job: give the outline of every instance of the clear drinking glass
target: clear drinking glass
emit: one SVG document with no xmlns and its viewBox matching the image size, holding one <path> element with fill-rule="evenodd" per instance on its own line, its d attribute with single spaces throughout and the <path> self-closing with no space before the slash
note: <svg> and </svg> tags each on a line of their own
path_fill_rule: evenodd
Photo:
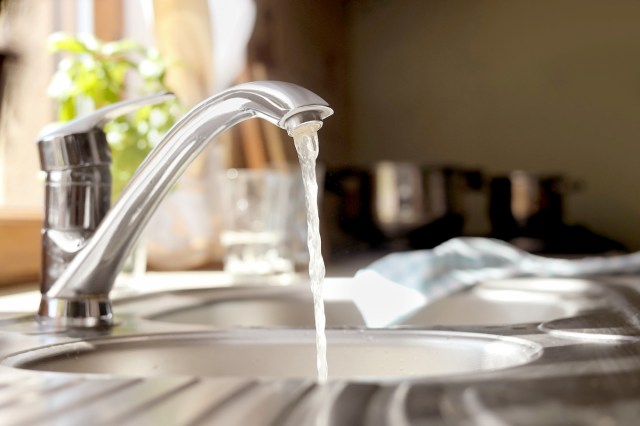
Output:
<svg viewBox="0 0 640 426">
<path fill-rule="evenodd" d="M 220 202 L 222 225 L 220 235 L 221 244 L 224 250 L 223 260 L 225 271 L 235 275 L 266 275 L 293 272 L 293 265 L 286 239 L 288 214 L 290 209 L 289 199 L 292 177 L 291 173 L 284 173 L 273 170 L 249 169 L 228 169 L 219 176 L 218 192 L 220 196 Z"/>
</svg>

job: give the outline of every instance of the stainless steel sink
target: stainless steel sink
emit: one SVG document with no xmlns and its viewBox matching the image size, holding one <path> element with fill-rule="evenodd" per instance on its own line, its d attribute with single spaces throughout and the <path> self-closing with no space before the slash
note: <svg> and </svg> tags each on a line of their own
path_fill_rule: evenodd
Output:
<svg viewBox="0 0 640 426">
<path fill-rule="evenodd" d="M 148 320 L 153 317 L 192 311 L 246 298 L 245 315 L 264 299 L 300 303 L 293 295 L 300 289 L 292 287 L 252 289 L 228 288 L 175 291 L 175 287 L 147 287 L 147 292 L 130 290 L 121 296 L 117 308 L 117 326 L 108 330 L 49 330 L 35 324 L 32 318 L 0 325 L 0 416 L 6 424 L 207 424 L 295 425 L 306 424 L 467 424 L 483 416 L 506 424 L 540 417 L 541 394 L 559 408 L 542 414 L 551 423 L 561 423 L 568 418 L 579 424 L 587 419 L 611 416 L 620 423 L 633 424 L 633 406 L 639 369 L 637 310 L 640 291 L 637 276 L 625 283 L 602 279 L 599 286 L 590 281 L 542 280 L 515 280 L 482 284 L 433 304 L 441 308 L 434 321 L 453 320 L 482 321 L 512 319 L 517 311 L 549 301 L 558 309 L 533 310 L 529 318 L 537 323 L 515 326 L 373 329 L 353 328 L 331 329 L 328 341 L 330 382 L 326 385 L 316 384 L 314 329 L 212 327 L 211 323 L 199 326 Z M 571 319 L 538 325 L 543 317 L 569 314 L 574 310 L 596 310 Z M 279 309 L 263 310 L 252 322 L 262 322 L 290 306 L 272 302 Z M 349 301 L 348 297 L 330 296 L 330 303 Z M 593 389 L 592 394 L 569 392 L 575 389 Z M 284 323 L 300 319 L 296 315 L 283 318 Z M 180 276 L 170 281 L 185 285 Z M 605 302 L 606 309 L 595 309 Z"/>
<path fill-rule="evenodd" d="M 600 287 L 586 280 L 548 279 L 530 278 L 488 282 L 436 301 L 402 318 L 397 324 L 416 326 L 506 325 L 510 324 L 542 322 L 573 316 L 585 310 L 599 308 L 605 303 Z M 216 328 L 255 327 L 278 327 L 309 328 L 314 326 L 313 305 L 309 289 L 300 285 L 276 288 L 241 287 L 165 292 L 135 300 L 130 300 L 118 307 L 118 311 L 129 310 L 146 318 L 162 322 L 209 326 Z M 325 307 L 328 327 L 366 325 L 363 316 L 353 300 L 355 289 L 347 280 L 333 286 L 325 296 Z M 392 298 L 379 297 L 386 305 Z"/>
<path fill-rule="evenodd" d="M 589 280 L 552 278 L 520 278 L 515 279 L 490 281 L 431 303 L 401 320 L 398 324 L 409 325 L 441 325 L 454 326 L 477 325 L 501 325 L 542 322 L 574 316 L 586 310 L 598 309 L 606 306 L 607 301 L 600 286 Z"/>
<path fill-rule="evenodd" d="M 219 298 L 215 291 L 198 292 L 202 300 L 192 306 L 182 307 L 151 315 L 146 318 L 159 321 L 182 324 L 209 325 L 219 328 L 246 327 L 282 327 L 311 328 L 315 326 L 313 302 L 308 290 L 291 289 L 284 292 L 280 291 L 275 294 L 262 294 L 246 289 L 237 289 L 235 294 L 228 294 Z M 343 326 L 361 326 L 365 324 L 361 314 L 352 301 L 327 299 L 325 303 L 325 313 L 328 327 Z"/>
<path fill-rule="evenodd" d="M 169 376 L 228 377 L 256 378 L 260 377 L 314 379 L 317 375 L 315 365 L 315 332 L 311 330 L 287 329 L 240 329 L 232 331 L 137 335 L 139 336 L 104 338 L 53 345 L 25 352 L 5 358 L 3 365 L 32 370 L 72 373 L 92 373 L 131 377 Z M 537 358 L 543 352 L 538 344 L 516 338 L 473 333 L 414 330 L 399 330 L 346 329 L 342 330 L 327 330 L 329 377 L 333 379 L 400 379 L 410 377 L 431 377 L 500 369 L 524 364 Z"/>
</svg>

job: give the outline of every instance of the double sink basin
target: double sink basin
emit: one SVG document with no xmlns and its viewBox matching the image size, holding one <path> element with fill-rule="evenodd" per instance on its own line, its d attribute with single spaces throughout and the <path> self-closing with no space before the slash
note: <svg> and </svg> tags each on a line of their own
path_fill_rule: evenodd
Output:
<svg viewBox="0 0 640 426">
<path fill-rule="evenodd" d="M 116 377 L 173 377 L 314 379 L 317 374 L 315 361 L 316 339 L 311 293 L 303 279 L 286 286 L 233 284 L 219 286 L 191 285 L 176 274 L 177 287 L 154 292 L 152 278 L 145 284 L 146 290 L 125 289 L 113 300 L 118 324 L 111 330 L 88 332 L 35 329 L 31 319 L 4 327 L 9 330 L 26 331 L 26 335 L 49 336 L 46 345 L 38 344 L 12 354 L 3 354 L 3 368 Z M 602 287 L 593 281 L 561 279 L 521 279 L 487 282 L 414 310 L 398 319 L 391 328 L 369 329 L 354 299 L 363 286 L 347 279 L 328 279 L 325 285 L 325 305 L 330 379 L 367 382 L 401 381 L 408 378 L 439 378 L 457 375 L 490 372 L 530 363 L 540 358 L 549 335 L 540 332 L 539 325 L 607 308 L 609 302 Z"/>
</svg>

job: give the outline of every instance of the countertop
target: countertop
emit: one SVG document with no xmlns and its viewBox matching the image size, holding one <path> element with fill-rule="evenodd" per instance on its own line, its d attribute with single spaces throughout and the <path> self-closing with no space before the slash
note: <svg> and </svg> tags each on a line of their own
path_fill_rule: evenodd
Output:
<svg viewBox="0 0 640 426">
<path fill-rule="evenodd" d="M 188 377 L 111 377 L 91 375 L 37 372 L 0 366 L 0 423 L 6 425 L 59 424 L 63 425 L 84 424 L 207 424 L 298 425 L 302 424 L 371 425 L 610 425 L 637 424 L 640 413 L 640 280 L 636 277 L 604 277 L 595 281 L 609 303 L 606 307 L 583 312 L 573 317 L 538 323 L 484 326 L 434 326 L 417 328 L 423 330 L 481 333 L 526 340 L 542 347 L 541 355 L 527 364 L 500 370 L 421 379 L 348 381 L 331 379 L 325 386 L 310 380 L 297 380 Z M 0 321 L 0 350 L 3 360 L 10 354 L 49 344 L 78 341 L 88 338 L 119 338 L 153 332 L 185 331 L 184 326 L 169 328 L 138 318 L 124 307 L 117 306 L 119 326 L 109 330 L 79 332 L 75 330 L 46 330 L 35 325 L 32 314 L 17 316 L 7 312 Z"/>
</svg>

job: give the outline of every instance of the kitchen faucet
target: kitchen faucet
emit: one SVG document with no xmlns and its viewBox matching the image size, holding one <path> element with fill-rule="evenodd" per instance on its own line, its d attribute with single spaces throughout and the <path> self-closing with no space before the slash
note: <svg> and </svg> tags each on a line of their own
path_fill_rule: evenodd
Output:
<svg viewBox="0 0 640 426">
<path fill-rule="evenodd" d="M 188 166 L 214 138 L 227 129 L 247 119 L 259 117 L 292 133 L 297 127 L 313 122 L 319 124 L 333 112 L 326 102 L 311 91 L 290 83 L 262 81 L 238 85 L 206 99 L 186 113 L 169 131 L 142 163 L 114 206 L 109 211 L 110 185 L 109 165 L 110 153 L 101 126 L 105 121 L 143 104 L 151 104 L 168 99 L 166 94 L 120 103 L 75 120 L 56 130 L 42 135 L 38 142 L 42 167 L 48 173 L 43 234 L 43 263 L 41 283 L 42 297 L 38 313 L 41 322 L 74 327 L 97 327 L 113 325 L 113 314 L 109 295 L 117 275 L 148 220 Z"/>
</svg>

